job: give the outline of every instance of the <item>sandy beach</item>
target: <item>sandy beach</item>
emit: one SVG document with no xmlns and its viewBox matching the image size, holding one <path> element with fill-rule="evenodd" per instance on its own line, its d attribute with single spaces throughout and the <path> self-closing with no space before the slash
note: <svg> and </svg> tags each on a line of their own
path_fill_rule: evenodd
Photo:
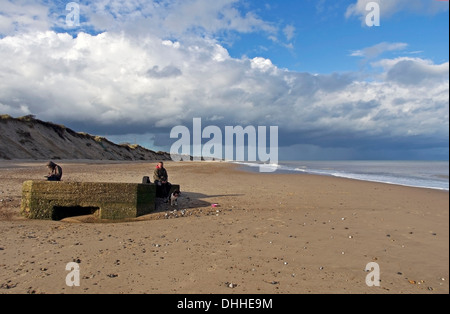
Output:
<svg viewBox="0 0 450 314">
<path fill-rule="evenodd" d="M 1 161 L 0 169 L 0 294 L 46 293 L 51 294 L 115 293 L 184 294 L 208 293 L 219 294 L 306 294 L 310 293 L 401 294 L 420 293 L 449 294 L 449 192 L 302 174 L 261 174 L 242 171 L 237 166 L 224 163 L 166 163 L 171 182 L 181 185 L 183 194 L 177 212 L 161 204 L 157 212 L 132 222 L 114 223 L 80 223 L 75 220 L 63 221 L 47 221 L 27 220 L 19 215 L 22 184 L 25 180 L 41 180 L 46 173 L 45 162 Z M 155 163 L 74 162 L 62 161 L 65 181 L 140 183 L 143 176 L 152 174 Z M 65 266 L 71 262 L 80 264 L 80 287 L 67 287 Z M 366 283 L 366 264 L 376 262 L 380 268 L 381 287 L 369 287 Z M 210 207 L 214 202 L 220 205 L 216 208 Z"/>
</svg>

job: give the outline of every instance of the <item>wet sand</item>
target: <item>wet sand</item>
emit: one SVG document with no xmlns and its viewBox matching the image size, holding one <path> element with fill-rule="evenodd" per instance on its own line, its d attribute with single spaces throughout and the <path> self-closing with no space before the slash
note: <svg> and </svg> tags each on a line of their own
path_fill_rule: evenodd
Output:
<svg viewBox="0 0 450 314">
<path fill-rule="evenodd" d="M 241 171 L 236 166 L 223 163 L 166 163 L 170 181 L 182 185 L 182 195 L 177 212 L 161 203 L 158 212 L 140 218 L 133 222 L 113 223 L 77 223 L 76 219 L 65 221 L 30 221 L 19 216 L 22 182 L 30 179 L 41 180 L 46 173 L 45 163 L 1 161 L 0 169 L 0 294 L 35 293 L 188 293 L 240 294 L 367 293 L 449 293 L 449 192 L 302 174 L 261 174 Z M 143 176 L 153 174 L 154 163 L 75 162 L 61 161 L 65 181 L 140 183 Z M 381 287 L 366 286 L 366 264 L 376 261 L 381 271 Z M 66 263 L 77 262 L 80 268 L 80 287 L 66 286 Z M 214 203 L 220 204 L 216 209 L 210 206 Z"/>
</svg>

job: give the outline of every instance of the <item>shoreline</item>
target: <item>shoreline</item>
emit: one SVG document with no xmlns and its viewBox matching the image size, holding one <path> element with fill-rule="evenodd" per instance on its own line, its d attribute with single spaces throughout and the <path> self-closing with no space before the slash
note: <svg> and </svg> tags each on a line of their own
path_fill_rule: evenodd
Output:
<svg viewBox="0 0 450 314">
<path fill-rule="evenodd" d="M 255 170 L 256 166 L 250 166 L 249 163 L 244 162 L 226 161 L 184 161 L 180 162 L 168 161 L 163 161 L 168 164 L 174 163 L 187 165 L 192 164 L 226 164 L 236 166 L 236 169 L 244 172 L 267 175 L 308 175 L 329 178 L 333 178 L 357 181 L 390 185 L 404 187 L 415 188 L 429 190 L 434 190 L 449 193 L 450 189 L 434 187 L 428 187 L 404 184 L 393 182 L 380 181 L 329 174 L 314 173 L 306 171 L 294 170 L 287 170 L 283 169 L 270 173 L 261 173 Z M 56 163 L 77 164 L 81 165 L 85 164 L 89 165 L 94 164 L 102 165 L 107 164 L 111 165 L 118 164 L 150 164 L 159 162 L 157 161 L 141 161 L 143 160 L 129 161 L 103 160 L 85 160 L 76 159 L 72 160 L 57 160 Z M 46 161 L 32 160 L 0 160 L 0 169 L 13 166 L 18 167 L 22 165 L 25 167 L 32 165 L 45 165 Z M 438 163 L 442 161 L 434 161 Z M 420 161 L 412 161 L 415 162 L 422 162 Z"/>
<path fill-rule="evenodd" d="M 0 213 L 11 212 L 11 217 L 0 216 L 0 231 L 3 237 L 0 243 L 0 294 L 41 293 L 95 294 L 99 293 L 268 294 L 335 294 L 449 294 L 449 200 L 447 192 L 304 174 L 299 175 L 281 174 L 276 176 L 240 171 L 237 166 L 224 163 L 166 163 L 170 181 L 181 186 L 183 195 L 179 210 L 186 209 L 186 216 L 164 215 L 174 210 L 155 213 L 161 217 L 142 217 L 140 221 L 104 224 L 89 224 L 28 220 L 17 216 L 21 195 L 21 183 L 27 179 L 41 179 L 46 163 L 21 163 L 19 168 L 0 166 Z M 65 173 L 64 179 L 70 181 L 84 181 L 137 183 L 152 171 L 154 162 L 138 163 L 62 163 Z M 70 288 L 65 285 L 66 263 L 80 260 L 81 284 L 80 288 Z M 367 287 L 365 267 L 372 262 L 378 263 L 381 269 L 381 287 Z M 210 206 L 214 203 L 220 204 L 216 209 Z"/>
<path fill-rule="evenodd" d="M 340 174 L 324 173 L 318 173 L 317 170 L 310 170 L 290 169 L 286 166 L 278 164 L 279 169 L 272 173 L 275 174 L 301 174 L 314 175 L 328 177 L 339 178 L 353 180 L 364 182 L 368 182 L 384 184 L 399 186 L 407 187 L 428 189 L 449 192 L 450 190 L 449 188 L 434 187 L 409 184 L 404 184 L 397 182 L 393 182 L 373 179 L 365 178 L 366 179 L 356 177 L 355 178 L 356 174 L 350 173 L 339 175 Z M 235 164 L 241 167 L 241 170 L 250 172 L 255 173 L 259 173 L 256 169 L 258 164 L 253 164 L 246 162 L 230 162 L 231 164 Z M 448 176 L 446 177 L 437 176 L 443 179 L 447 179 L 448 181 Z M 325 161 L 328 163 L 333 163 L 333 161 Z M 421 161 L 410 161 L 413 162 L 423 162 Z M 446 162 L 444 161 L 434 161 L 437 162 Z M 345 161 L 348 162 L 353 162 L 351 161 Z M 305 162 L 308 163 L 308 161 Z"/>
</svg>

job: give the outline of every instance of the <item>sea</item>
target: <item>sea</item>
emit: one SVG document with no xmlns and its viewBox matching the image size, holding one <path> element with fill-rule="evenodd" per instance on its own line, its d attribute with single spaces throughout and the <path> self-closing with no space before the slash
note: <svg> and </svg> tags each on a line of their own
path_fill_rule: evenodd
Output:
<svg viewBox="0 0 450 314">
<path fill-rule="evenodd" d="M 277 164 L 265 164 L 245 162 L 235 162 L 241 165 L 245 169 L 252 171 L 259 171 L 260 167 L 265 167 L 272 170 L 276 173 L 302 173 L 338 177 L 366 181 L 390 184 L 449 191 L 449 161 L 281 161 Z"/>
</svg>

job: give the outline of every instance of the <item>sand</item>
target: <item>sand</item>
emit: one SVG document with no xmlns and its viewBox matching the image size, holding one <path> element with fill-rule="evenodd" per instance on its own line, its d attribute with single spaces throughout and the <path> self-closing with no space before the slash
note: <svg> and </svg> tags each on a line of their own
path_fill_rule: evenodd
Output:
<svg viewBox="0 0 450 314">
<path fill-rule="evenodd" d="M 181 184 L 183 193 L 177 213 L 161 204 L 158 212 L 130 222 L 114 223 L 77 223 L 76 219 L 62 222 L 26 220 L 19 215 L 22 182 L 29 179 L 41 180 L 46 173 L 43 163 L 5 161 L 0 163 L 0 294 L 45 293 L 49 294 L 120 293 L 179 294 L 305 294 L 327 293 L 382 294 L 449 293 L 449 192 L 302 174 L 263 174 L 241 171 L 237 166 L 224 163 L 166 163 L 171 182 Z M 152 175 L 154 163 L 101 163 L 61 161 L 65 181 L 114 182 L 139 183 L 144 175 Z M 376 262 L 380 268 L 380 287 L 366 285 L 366 264 Z M 68 287 L 65 278 L 70 274 L 65 265 L 75 261 L 80 267 L 80 286 Z M 210 206 L 214 203 L 220 204 L 216 209 Z"/>
</svg>

